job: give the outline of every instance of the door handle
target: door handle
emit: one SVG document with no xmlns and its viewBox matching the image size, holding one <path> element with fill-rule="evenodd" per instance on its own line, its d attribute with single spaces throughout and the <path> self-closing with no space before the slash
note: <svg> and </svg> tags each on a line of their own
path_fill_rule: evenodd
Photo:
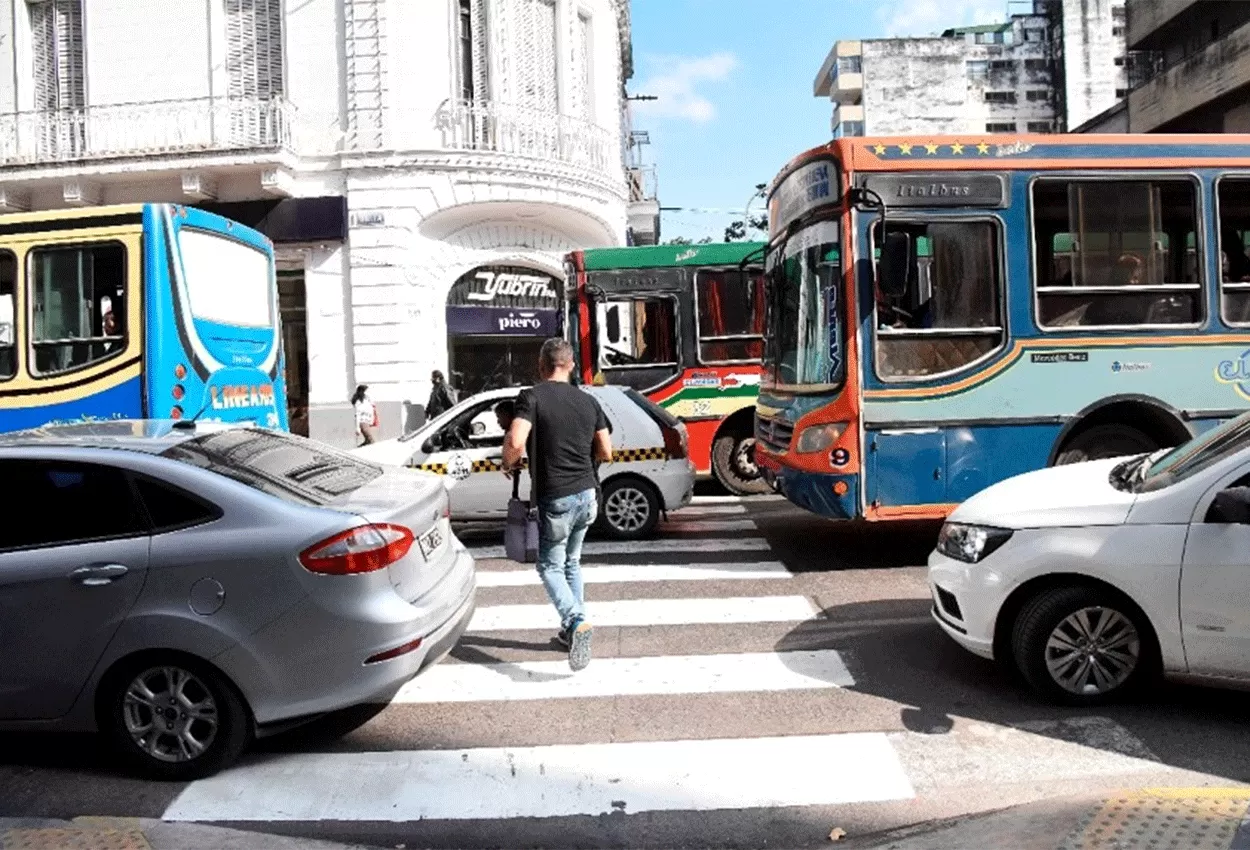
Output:
<svg viewBox="0 0 1250 850">
<path fill-rule="evenodd" d="M 118 564 L 98 564 L 78 568 L 71 572 L 69 576 L 72 581 L 87 587 L 94 587 L 107 585 L 122 577 L 128 573 L 128 567 Z"/>
</svg>

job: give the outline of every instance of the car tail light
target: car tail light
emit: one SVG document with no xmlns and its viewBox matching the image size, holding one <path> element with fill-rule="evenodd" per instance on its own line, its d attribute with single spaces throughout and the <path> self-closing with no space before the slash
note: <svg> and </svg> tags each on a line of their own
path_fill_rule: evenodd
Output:
<svg viewBox="0 0 1250 850">
<path fill-rule="evenodd" d="M 332 575 L 342 575 L 366 573 L 383 569 L 406 555 L 415 540 L 413 533 L 406 527 L 389 524 L 375 524 L 362 526 L 346 531 L 320 542 L 302 552 L 299 557 L 300 563 L 311 572 Z"/>
<path fill-rule="evenodd" d="M 661 426 L 666 454 L 673 459 L 683 459 L 687 457 L 688 451 L 688 443 L 686 429 L 679 424 L 677 427 Z"/>
</svg>

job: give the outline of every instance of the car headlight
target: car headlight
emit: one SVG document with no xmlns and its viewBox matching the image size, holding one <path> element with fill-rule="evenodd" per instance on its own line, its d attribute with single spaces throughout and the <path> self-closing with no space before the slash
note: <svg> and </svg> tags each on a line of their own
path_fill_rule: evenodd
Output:
<svg viewBox="0 0 1250 850">
<path fill-rule="evenodd" d="M 799 453 L 810 453 L 823 451 L 831 447 L 843 433 L 847 427 L 846 423 L 829 423 L 806 427 L 800 434 L 795 449 Z"/>
<path fill-rule="evenodd" d="M 977 563 L 987 557 L 1010 539 L 1013 531 L 994 527 L 974 525 L 948 521 L 941 529 L 937 544 L 937 551 L 941 554 L 954 559 L 968 563 Z"/>
</svg>

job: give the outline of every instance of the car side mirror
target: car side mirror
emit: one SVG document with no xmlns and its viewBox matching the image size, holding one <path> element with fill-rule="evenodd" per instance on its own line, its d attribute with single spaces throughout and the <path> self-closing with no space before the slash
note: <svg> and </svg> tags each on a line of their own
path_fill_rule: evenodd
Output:
<svg viewBox="0 0 1250 850">
<path fill-rule="evenodd" d="M 884 296 L 898 298 L 906 294 L 911 269 L 915 263 L 915 244 L 910 234 L 894 231 L 886 234 L 878 263 L 878 287 Z"/>
<path fill-rule="evenodd" d="M 472 436 L 477 437 L 483 436 L 486 432 L 485 424 L 481 422 L 476 421 L 472 423 L 471 430 Z"/>
<path fill-rule="evenodd" d="M 427 454 L 432 453 L 438 450 L 435 438 L 431 437 L 424 442 L 421 447 L 422 452 Z"/>
<path fill-rule="evenodd" d="M 1207 523 L 1237 524 L 1250 525 L 1250 487 L 1231 487 L 1220 492 L 1213 500 L 1206 519 Z"/>
</svg>

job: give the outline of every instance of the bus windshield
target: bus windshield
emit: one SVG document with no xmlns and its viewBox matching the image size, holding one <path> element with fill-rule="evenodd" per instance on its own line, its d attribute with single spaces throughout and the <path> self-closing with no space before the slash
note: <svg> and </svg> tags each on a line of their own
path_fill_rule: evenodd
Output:
<svg viewBox="0 0 1250 850">
<path fill-rule="evenodd" d="M 766 388 L 796 393 L 822 393 L 841 387 L 844 372 L 843 339 L 843 312 L 839 295 L 840 268 L 839 229 L 837 220 L 813 223 L 782 243 L 768 256 L 767 273 L 769 316 L 762 383 Z"/>
<path fill-rule="evenodd" d="M 269 328 L 274 324 L 271 284 L 272 274 L 270 260 L 264 252 L 226 236 L 198 229 L 182 228 L 179 238 L 185 280 L 189 294 L 191 311 L 196 319 L 238 327 Z"/>
</svg>

